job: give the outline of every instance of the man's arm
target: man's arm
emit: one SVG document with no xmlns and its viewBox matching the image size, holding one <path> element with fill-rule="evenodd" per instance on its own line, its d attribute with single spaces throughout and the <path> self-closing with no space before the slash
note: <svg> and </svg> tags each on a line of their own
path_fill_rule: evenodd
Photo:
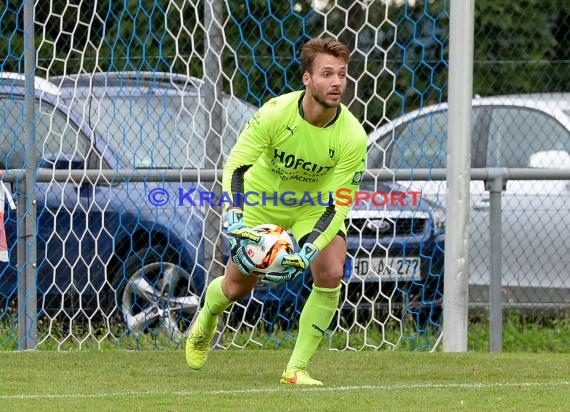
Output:
<svg viewBox="0 0 570 412">
<path fill-rule="evenodd" d="M 260 108 L 248 122 L 245 128 L 238 138 L 228 157 L 223 169 L 222 184 L 222 189 L 225 194 L 229 195 L 232 202 L 231 206 L 242 208 L 242 196 L 244 192 L 244 176 L 246 172 L 257 160 L 265 149 L 266 150 L 270 144 L 270 138 L 263 123 L 263 108 Z"/>
<path fill-rule="evenodd" d="M 227 231 L 231 249 L 230 254 L 232 260 L 243 274 L 247 275 L 253 272 L 255 268 L 254 264 L 245 252 L 244 246 L 250 243 L 263 243 L 263 237 L 249 230 L 243 223 L 243 212 L 244 176 L 247 170 L 255 163 L 262 153 L 269 145 L 269 136 L 260 122 L 261 114 L 259 110 L 249 121 L 246 127 L 237 140 L 229 155 L 223 170 L 222 187 L 224 193 L 230 196 L 231 202 L 225 210 L 226 214 Z"/>
</svg>

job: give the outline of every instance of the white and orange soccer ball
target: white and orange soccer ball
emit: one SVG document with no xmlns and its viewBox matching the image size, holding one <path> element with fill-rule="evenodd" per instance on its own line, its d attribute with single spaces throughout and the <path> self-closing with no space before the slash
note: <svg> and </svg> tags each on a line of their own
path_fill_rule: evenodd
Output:
<svg viewBox="0 0 570 412">
<path fill-rule="evenodd" d="M 263 236 L 263 242 L 260 244 L 248 244 L 245 248 L 247 254 L 254 263 L 256 267 L 255 271 L 264 274 L 284 271 L 280 263 L 280 257 L 285 255 L 294 253 L 294 244 L 289 234 L 282 227 L 272 224 L 263 224 L 253 227 L 251 230 Z"/>
</svg>

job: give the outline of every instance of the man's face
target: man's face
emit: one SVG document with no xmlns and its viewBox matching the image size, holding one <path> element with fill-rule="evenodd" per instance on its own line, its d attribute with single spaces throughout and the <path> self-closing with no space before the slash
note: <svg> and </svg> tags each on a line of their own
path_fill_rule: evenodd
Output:
<svg viewBox="0 0 570 412">
<path fill-rule="evenodd" d="M 320 53 L 315 56 L 312 67 L 312 73 L 307 72 L 303 73 L 303 82 L 307 90 L 311 94 L 315 101 L 325 108 L 337 107 L 341 103 L 341 98 L 345 90 L 347 81 L 346 76 L 347 67 L 343 58 L 322 53 Z"/>
</svg>

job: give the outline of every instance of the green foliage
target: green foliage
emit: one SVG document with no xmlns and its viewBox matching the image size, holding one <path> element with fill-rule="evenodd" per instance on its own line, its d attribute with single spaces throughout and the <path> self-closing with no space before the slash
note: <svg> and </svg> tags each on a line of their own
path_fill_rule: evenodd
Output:
<svg viewBox="0 0 570 412">
<path fill-rule="evenodd" d="M 112 324 L 109 332 L 107 323 L 74 324 L 71 328 L 66 323 L 44 317 L 38 321 L 38 331 L 39 349 L 48 351 L 57 350 L 95 349 L 108 350 L 118 349 L 127 350 L 147 350 L 152 349 L 173 350 L 181 348 L 184 344 L 169 341 L 166 336 L 147 334 L 135 336 L 126 333 L 120 325 Z M 503 325 L 503 351 L 508 352 L 539 352 L 570 353 L 570 313 L 564 312 L 551 314 L 510 311 L 505 314 Z M 343 349 L 347 344 L 352 348 L 367 350 L 373 345 L 383 351 L 395 349 L 401 351 L 429 351 L 437 338 L 437 330 L 428 330 L 423 334 L 417 335 L 414 326 L 409 318 L 400 326 L 399 322 L 388 323 L 383 326 L 372 323 L 366 326 L 366 330 L 356 327 L 350 328 L 349 334 L 339 333 L 327 335 L 322 348 Z M 259 345 L 251 343 L 252 338 L 262 343 L 264 349 L 274 350 L 293 349 L 297 331 L 276 329 L 270 332 L 263 330 L 250 330 L 244 327 L 239 333 L 235 334 L 229 330 L 221 338 L 221 343 L 226 346 L 231 342 L 248 349 L 258 349 Z M 472 315 L 468 333 L 468 347 L 469 351 L 484 352 L 488 351 L 489 331 L 487 312 Z M 16 312 L 13 308 L 0 315 L 0 350 L 13 350 L 17 348 L 18 336 Z M 397 348 L 387 344 L 383 340 L 390 342 L 398 342 Z"/>
<path fill-rule="evenodd" d="M 24 58 L 23 13 L 23 2 L 14 0 L 4 2 L 0 9 L 0 71 L 13 72 L 23 72 L 24 67 Z"/>
<path fill-rule="evenodd" d="M 539 0 L 529 0 L 514 2 L 507 0 L 481 0 L 476 2 L 475 43 L 474 92 L 481 95 L 550 91 L 565 91 L 570 81 L 568 62 L 560 61 L 565 57 L 559 55 L 566 53 L 565 49 L 558 48 L 559 42 L 570 41 L 568 34 L 570 23 L 567 13 L 556 4 Z M 566 36 L 557 39 L 557 32 L 566 30 Z"/>
<path fill-rule="evenodd" d="M 564 312 L 555 314 L 538 312 L 508 311 L 504 314 L 503 327 L 503 350 L 507 352 L 547 352 L 570 353 L 570 313 Z M 470 350 L 481 351 L 487 351 L 489 339 L 489 326 L 485 315 L 473 319 L 469 326 L 469 341 L 468 346 Z"/>
<path fill-rule="evenodd" d="M 307 39 L 325 33 L 339 37 L 354 50 L 349 69 L 356 82 L 349 84 L 346 101 L 368 130 L 409 110 L 446 99 L 449 21 L 449 0 L 416 2 L 416 6 L 386 6 L 384 2 L 370 2 L 366 8 L 351 0 L 337 0 L 335 8 L 316 11 L 309 0 L 274 2 L 267 0 L 230 1 L 215 3 L 224 14 L 221 26 L 225 43 L 221 50 L 212 50 L 221 55 L 224 89 L 259 106 L 270 97 L 302 87 L 298 63 L 299 49 Z M 205 27 L 205 1 L 129 0 L 121 2 L 82 2 L 71 8 L 67 0 L 36 2 L 36 38 L 38 74 L 44 76 L 68 73 L 113 70 L 170 71 L 201 77 L 208 68 L 204 56 L 207 32 L 212 33 L 212 27 Z M 570 3 L 564 0 L 541 1 L 480 0 L 476 1 L 474 92 L 483 95 L 565 90 L 570 82 Z M 0 39 L 0 70 L 23 72 L 23 3 L 10 0 L 1 12 Z"/>
<path fill-rule="evenodd" d="M 224 73 L 231 80 L 232 92 L 260 107 L 269 97 L 301 88 L 301 75 L 298 68 L 298 57 L 301 45 L 309 39 L 308 23 L 312 18 L 313 12 L 308 6 L 299 12 L 292 12 L 290 3 L 273 3 L 257 0 L 246 2 L 227 2 L 227 10 L 229 22 L 225 27 L 225 37 L 232 52 L 225 55 L 224 60 L 229 64 L 224 64 Z"/>
</svg>

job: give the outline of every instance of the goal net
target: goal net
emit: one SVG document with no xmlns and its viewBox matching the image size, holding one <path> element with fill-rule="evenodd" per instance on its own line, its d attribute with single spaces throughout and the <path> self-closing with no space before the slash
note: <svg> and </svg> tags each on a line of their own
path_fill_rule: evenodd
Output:
<svg viewBox="0 0 570 412">
<path fill-rule="evenodd" d="M 354 208 L 346 223 L 348 251 L 339 306 L 325 343 L 332 349 L 432 349 L 441 331 L 441 308 L 443 288 L 443 214 L 437 198 L 425 201 L 420 194 L 423 182 L 396 180 L 397 170 L 441 167 L 442 146 L 424 147 L 420 131 L 401 142 L 394 137 L 399 115 L 445 100 L 448 11 L 447 1 L 353 0 L 235 0 L 140 0 L 124 2 L 54 0 L 34 3 L 33 42 L 35 61 L 34 103 L 35 135 L 23 134 L 29 114 L 29 63 L 25 65 L 24 2 L 7 2 L 0 10 L 0 122 L 0 170 L 38 170 L 33 183 L 37 210 L 4 208 L 4 216 L 10 261 L 0 264 L 0 348 L 17 347 L 17 311 L 23 311 L 32 287 L 37 295 L 37 308 L 34 344 L 58 348 L 103 346 L 109 342 L 125 347 L 181 346 L 209 281 L 222 273 L 227 254 L 222 231 L 221 207 L 212 202 L 220 192 L 220 168 L 237 135 L 252 114 L 270 97 L 302 88 L 299 60 L 300 47 L 310 38 L 327 34 L 343 41 L 352 49 L 345 103 L 371 135 L 367 167 L 388 173 L 389 180 L 367 173 L 362 191 L 375 195 Z M 294 342 L 299 314 L 312 285 L 309 275 L 277 288 L 260 287 L 227 310 L 220 324 L 217 347 L 286 347 Z M 25 260 L 34 256 L 21 244 L 23 238 L 36 249 L 35 282 L 30 285 L 17 281 L 25 275 Z M 9 189 L 17 195 L 24 192 L 26 184 L 14 171 Z M 26 215 L 38 222 L 35 233 L 26 233 Z M 41 180 L 43 172 L 51 173 L 51 181 Z"/>
</svg>

